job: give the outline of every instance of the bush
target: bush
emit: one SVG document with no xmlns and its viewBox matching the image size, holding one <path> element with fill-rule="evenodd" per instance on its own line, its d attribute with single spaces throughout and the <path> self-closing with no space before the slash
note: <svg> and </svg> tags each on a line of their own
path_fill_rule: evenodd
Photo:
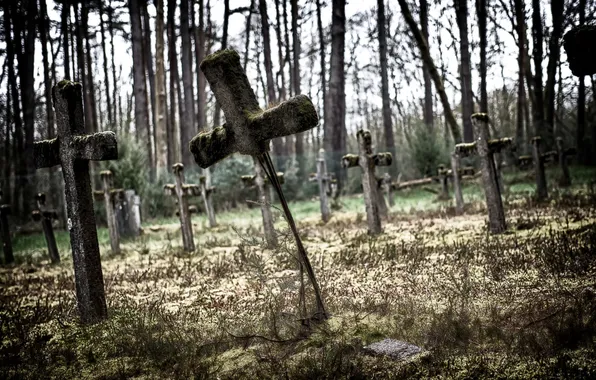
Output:
<svg viewBox="0 0 596 380">
<path fill-rule="evenodd" d="M 410 150 L 411 154 L 411 161 L 420 176 L 431 176 L 436 174 L 437 168 L 440 164 L 448 165 L 450 161 L 446 146 L 442 141 L 442 137 L 438 136 L 440 132 L 435 130 L 430 131 L 421 123 L 415 126 L 414 133 L 412 137 L 412 142 Z"/>
</svg>

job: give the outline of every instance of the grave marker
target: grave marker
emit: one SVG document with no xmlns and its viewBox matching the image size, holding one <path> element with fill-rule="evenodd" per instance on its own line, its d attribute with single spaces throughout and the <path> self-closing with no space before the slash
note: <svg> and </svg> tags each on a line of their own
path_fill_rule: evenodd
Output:
<svg viewBox="0 0 596 380">
<path fill-rule="evenodd" d="M 381 233 L 381 225 L 379 205 L 379 195 L 375 171 L 375 166 L 389 166 L 392 162 L 392 155 L 389 153 L 381 153 L 373 154 L 372 149 L 372 138 L 370 132 L 366 130 L 358 130 L 357 135 L 359 150 L 359 155 L 349 154 L 342 157 L 342 168 L 349 168 L 358 166 L 363 170 L 362 181 L 369 234 L 377 234 Z"/>
<path fill-rule="evenodd" d="M 489 119 L 487 114 L 483 113 L 476 113 L 471 116 L 476 141 L 472 143 L 456 144 L 456 154 L 461 157 L 469 155 L 477 154 L 480 159 L 481 173 L 488 211 L 490 232 L 494 234 L 503 233 L 506 229 L 505 216 L 501 196 L 501 191 L 499 183 L 499 177 L 495 163 L 494 154 L 499 152 L 512 144 L 512 139 L 506 138 L 489 140 L 489 136 L 488 123 Z"/>
<path fill-rule="evenodd" d="M 191 252 L 195 250 L 193 235 L 192 223 L 190 217 L 190 212 L 188 202 L 188 197 L 202 195 L 199 186 L 192 184 L 184 184 L 184 165 L 181 163 L 177 163 L 172 166 L 176 180 L 176 184 L 168 184 L 164 185 L 164 193 L 167 195 L 171 195 L 176 196 L 179 209 L 177 214 L 180 219 L 184 250 L 187 252 Z"/>
<path fill-rule="evenodd" d="M 204 171 L 204 175 L 200 176 L 200 186 L 201 196 L 203 200 L 206 214 L 208 218 L 210 227 L 215 227 L 217 226 L 215 214 L 213 207 L 212 194 L 216 191 L 215 187 L 210 186 L 210 174 L 207 168 Z"/>
<path fill-rule="evenodd" d="M 245 188 L 252 188 L 256 187 L 263 221 L 263 225 L 266 242 L 269 247 L 277 247 L 278 244 L 277 235 L 274 228 L 273 219 L 271 209 L 270 182 L 267 178 L 263 178 L 263 174 L 262 169 L 259 164 L 255 161 L 255 174 L 242 176 L 241 179 Z M 285 180 L 282 172 L 276 173 L 278 182 L 282 185 Z"/>
<path fill-rule="evenodd" d="M 141 230 L 140 207 L 140 197 L 136 195 L 134 190 L 130 189 L 124 191 L 124 194 L 119 205 L 116 209 L 116 214 L 118 230 L 121 237 L 136 237 L 140 235 Z"/>
<path fill-rule="evenodd" d="M 46 197 L 44 193 L 38 193 L 35 197 L 38 209 L 32 212 L 32 217 L 34 221 L 41 222 L 43 231 L 47 246 L 50 259 L 53 265 L 60 263 L 60 257 L 56 242 L 52 224 L 52 221 L 58 219 L 57 212 L 52 210 L 46 210 L 45 205 Z"/>
<path fill-rule="evenodd" d="M 453 180 L 454 194 L 456 206 L 455 207 L 456 214 L 459 215 L 463 214 L 464 210 L 464 202 L 461 183 L 460 180 L 460 156 L 455 150 L 451 155 L 451 163 Z"/>
<path fill-rule="evenodd" d="M 447 200 L 450 198 L 449 193 L 449 184 L 448 186 L 449 171 L 450 170 L 446 169 L 444 165 L 440 165 L 437 169 L 437 177 L 439 182 L 441 186 L 441 190 L 438 196 L 439 200 Z"/>
<path fill-rule="evenodd" d="M 111 250 L 113 254 L 121 254 L 120 243 L 120 239 L 118 223 L 116 216 L 116 211 L 120 206 L 121 200 L 124 196 L 124 189 L 114 189 L 112 183 L 112 172 L 109 170 L 100 171 L 100 176 L 102 183 L 102 190 L 95 191 L 96 199 L 104 201 L 106 212 L 106 216 L 110 240 Z"/>
<path fill-rule="evenodd" d="M 545 171 L 545 167 L 544 167 L 546 156 L 542 154 L 541 150 L 542 146 L 542 139 L 539 135 L 531 139 L 531 141 L 533 148 L 533 159 L 535 170 L 536 185 L 537 197 L 539 200 L 543 200 L 547 198 L 548 194 Z"/>
<path fill-rule="evenodd" d="M 11 239 L 9 222 L 8 221 L 8 217 L 11 213 L 10 205 L 6 204 L 0 204 L 0 231 L 3 245 L 4 261 L 5 264 L 10 264 L 14 262 L 14 258 Z M 3 193 L 0 189 L 0 203 L 2 200 Z"/>
<path fill-rule="evenodd" d="M 564 144 L 562 137 L 557 137 L 556 139 L 557 151 L 558 159 L 561 170 L 561 177 L 559 181 L 559 185 L 563 187 L 567 187 L 571 185 L 571 179 L 569 170 L 568 165 L 567 156 L 573 155 L 576 153 L 574 148 L 569 148 L 565 149 Z"/>
<path fill-rule="evenodd" d="M 331 177 L 328 173 L 325 158 L 325 153 L 324 149 L 320 149 L 318 153 L 316 168 L 317 168 L 317 172 L 310 175 L 309 181 L 312 182 L 317 181 L 319 188 L 319 196 L 322 219 L 324 223 L 328 222 L 331 216 L 328 196 L 331 195 Z"/>
<path fill-rule="evenodd" d="M 383 186 L 382 188 L 388 200 L 389 206 L 390 207 L 394 206 L 394 199 L 392 191 L 393 190 L 391 184 L 391 177 L 389 173 L 385 173 L 383 177 Z"/>
<path fill-rule="evenodd" d="M 35 142 L 34 147 L 34 156 L 37 169 L 61 165 L 64 178 L 68 219 L 67 223 L 70 235 L 73 258 L 78 309 L 83 323 L 97 322 L 107 317 L 107 310 L 94 211 L 89 168 L 89 160 L 112 160 L 118 158 L 117 142 L 114 132 L 101 132 L 85 136 L 82 97 L 82 87 L 80 83 L 64 80 L 53 87 L 53 98 L 57 124 L 57 138 Z"/>
<path fill-rule="evenodd" d="M 200 66 L 224 112 L 226 119 L 226 124 L 196 135 L 190 143 L 190 150 L 199 166 L 205 169 L 231 154 L 236 152 L 252 156 L 258 161 L 266 175 L 273 181 L 297 245 L 301 267 L 305 269 L 314 290 L 317 307 L 317 318 L 326 319 L 327 315 L 316 278 L 280 185 L 277 181 L 273 164 L 268 152 L 271 139 L 300 133 L 314 128 L 318 122 L 318 116 L 312 103 L 308 97 L 300 95 L 264 111 L 259 106 L 256 96 L 240 63 L 240 58 L 237 52 L 232 50 L 222 50 L 206 57 Z"/>
</svg>

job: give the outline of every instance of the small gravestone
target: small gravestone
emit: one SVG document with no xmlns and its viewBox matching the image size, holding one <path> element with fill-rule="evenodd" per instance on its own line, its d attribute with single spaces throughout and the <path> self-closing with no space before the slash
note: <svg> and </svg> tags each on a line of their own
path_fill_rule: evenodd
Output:
<svg viewBox="0 0 596 380">
<path fill-rule="evenodd" d="M 318 172 L 310 175 L 309 182 L 317 182 L 319 187 L 319 196 L 322 219 L 324 223 L 328 222 L 331 216 L 328 196 L 331 194 L 331 177 L 327 171 L 327 167 L 325 159 L 325 153 L 324 149 L 320 149 L 318 154 L 316 167 Z"/>
<path fill-rule="evenodd" d="M 258 197 L 262 216 L 265 239 L 269 247 L 277 247 L 278 244 L 277 235 L 274 228 L 272 213 L 271 211 L 270 182 L 267 178 L 263 178 L 262 168 L 255 161 L 255 175 L 246 175 L 241 177 L 241 179 L 245 188 L 257 188 Z M 280 172 L 277 173 L 277 179 L 280 184 L 284 184 L 284 174 Z"/>
<path fill-rule="evenodd" d="M 188 202 L 188 197 L 201 195 L 200 188 L 198 185 L 192 184 L 186 184 L 184 181 L 184 165 L 181 163 L 177 163 L 172 166 L 176 180 L 176 184 L 168 184 L 164 185 L 164 194 L 174 196 L 177 198 L 178 208 L 178 215 L 180 220 L 183 242 L 183 247 L 186 252 L 191 252 L 195 250 L 195 246 L 194 242 L 192 224 L 190 217 L 190 212 Z"/>
<path fill-rule="evenodd" d="M 113 160 L 118 158 L 117 142 L 114 132 L 101 132 L 85 136 L 82 96 L 82 87 L 80 83 L 64 80 L 53 87 L 53 98 L 57 124 L 57 139 L 34 142 L 34 160 L 37 168 L 42 168 L 61 165 L 64 178 L 68 220 L 67 224 L 69 229 L 73 256 L 78 309 L 83 323 L 97 322 L 107 317 L 107 310 L 97 234 L 89 169 L 89 160 Z"/>
<path fill-rule="evenodd" d="M 94 192 L 96 199 L 104 201 L 106 212 L 106 216 L 110 240 L 111 250 L 113 254 L 121 254 L 120 243 L 120 236 L 117 216 L 117 210 L 121 208 L 121 204 L 124 197 L 124 189 L 116 189 L 112 187 L 112 172 L 109 170 L 100 171 L 100 176 L 102 183 L 102 190 L 98 190 Z"/>
<path fill-rule="evenodd" d="M 387 356 L 397 361 L 407 360 L 425 351 L 417 346 L 403 341 L 392 339 L 384 339 L 384 340 L 370 344 L 370 345 L 363 347 L 364 352 L 377 356 Z"/>
<path fill-rule="evenodd" d="M 559 181 L 559 185 L 563 187 L 567 187 L 571 185 L 571 178 L 569 170 L 567 157 L 576 153 L 574 148 L 569 148 L 565 149 L 564 143 L 562 137 L 557 137 L 556 142 L 557 148 L 557 152 L 559 165 L 561 169 L 561 177 Z"/>
<path fill-rule="evenodd" d="M 368 226 L 368 232 L 373 235 L 381 233 L 381 218 L 378 199 L 379 195 L 375 173 L 375 166 L 389 166 L 392 162 L 392 157 L 391 153 L 381 153 L 373 154 L 372 149 L 372 138 L 370 132 L 366 130 L 361 130 L 357 132 L 359 155 L 349 154 L 342 157 L 342 168 L 349 168 L 359 166 L 362 170 L 362 182 Z"/>
<path fill-rule="evenodd" d="M 525 170 L 529 168 L 532 165 L 533 161 L 532 156 L 530 155 L 521 155 L 523 156 L 519 156 L 517 160 L 517 166 L 518 166 L 520 170 Z"/>
<path fill-rule="evenodd" d="M 205 169 L 235 152 L 252 156 L 272 182 L 278 195 L 287 220 L 295 240 L 300 261 L 300 269 L 305 269 L 314 290 L 317 308 L 316 315 L 308 320 L 319 320 L 327 318 L 319 286 L 281 187 L 275 175 L 275 168 L 268 152 L 271 139 L 300 133 L 314 128 L 318 123 L 318 115 L 310 99 L 303 95 L 299 95 L 265 111 L 260 108 L 255 94 L 242 67 L 238 53 L 233 50 L 223 50 L 209 55 L 201 62 L 200 67 L 209 83 L 217 101 L 220 103 L 226 118 L 226 124 L 198 134 L 190 143 L 190 150 L 199 166 Z M 257 186 L 261 186 L 261 181 L 257 179 Z"/>
<path fill-rule="evenodd" d="M 57 211 L 51 210 L 47 210 L 45 206 L 46 197 L 44 193 L 38 193 L 35 197 L 38 209 L 32 212 L 32 217 L 34 221 L 41 222 L 42 228 L 46 242 L 50 259 L 53 265 L 60 263 L 60 257 L 53 229 L 52 221 L 58 219 Z"/>
<path fill-rule="evenodd" d="M 203 200 L 206 214 L 208 218 L 210 228 L 216 227 L 217 225 L 215 214 L 213 206 L 212 195 L 216 191 L 215 187 L 210 186 L 210 173 L 208 169 L 204 169 L 204 175 L 200 176 L 200 186 L 201 196 Z"/>
<path fill-rule="evenodd" d="M 539 135 L 531 139 L 531 141 L 533 148 L 533 159 L 535 171 L 537 198 L 542 201 L 548 197 L 547 182 L 546 183 L 545 164 L 546 157 L 542 152 L 542 139 Z"/>
<path fill-rule="evenodd" d="M 488 115 L 484 113 L 476 113 L 471 116 L 476 141 L 472 143 L 457 144 L 455 148 L 457 155 L 461 157 L 469 155 L 478 155 L 480 159 L 481 173 L 484 191 L 485 193 L 489 219 L 489 228 L 491 233 L 496 234 L 504 232 L 506 229 L 505 217 L 501 195 L 501 189 L 499 183 L 499 175 L 495 163 L 494 154 L 499 152 L 512 144 L 512 139 L 508 138 L 494 139 L 489 138 L 488 120 Z"/>
<path fill-rule="evenodd" d="M 2 239 L 2 244 L 5 264 L 10 264 L 14 262 L 14 258 L 11 239 L 9 222 L 8 217 L 11 213 L 10 205 L 6 204 L 1 204 L 3 194 L 1 189 L 0 192 L 0 232 Z"/>
</svg>

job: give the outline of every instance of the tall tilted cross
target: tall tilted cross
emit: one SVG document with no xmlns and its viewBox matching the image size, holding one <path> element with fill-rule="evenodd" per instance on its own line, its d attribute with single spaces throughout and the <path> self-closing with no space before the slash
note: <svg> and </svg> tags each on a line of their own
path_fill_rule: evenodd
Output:
<svg viewBox="0 0 596 380">
<path fill-rule="evenodd" d="M 32 217 L 34 221 L 41 223 L 49 254 L 52 264 L 56 264 L 60 263 L 60 257 L 56 242 L 52 224 L 52 220 L 57 220 L 58 216 L 56 211 L 46 209 L 45 204 L 46 197 L 45 193 L 38 193 L 35 197 L 38 209 L 32 212 Z"/>
<path fill-rule="evenodd" d="M 114 189 L 112 181 L 113 175 L 110 170 L 105 170 L 100 172 L 100 176 L 102 183 L 102 190 L 98 190 L 93 193 L 98 196 L 96 199 L 104 200 L 106 212 L 106 216 L 111 247 L 112 254 L 120 254 L 121 251 L 120 246 L 120 235 L 118 223 L 116 215 L 116 211 L 118 207 L 121 207 L 122 200 L 124 197 L 124 189 Z"/>
<path fill-rule="evenodd" d="M 2 200 L 3 194 L 2 190 L 0 188 L 0 231 L 2 239 L 2 244 L 4 256 L 4 263 L 9 264 L 14 262 L 14 258 L 11 239 L 10 230 L 8 219 L 8 215 L 10 215 L 11 211 L 10 205 L 6 204 L 1 204 Z"/>
<path fill-rule="evenodd" d="M 92 323 L 107 318 L 107 310 L 97 234 L 89 169 L 89 160 L 113 160 L 118 158 L 116 135 L 112 132 L 102 132 L 91 135 L 85 135 L 82 96 L 82 87 L 80 83 L 63 80 L 53 87 L 53 98 L 57 124 L 57 138 L 34 143 L 34 152 L 36 167 L 41 168 L 61 165 L 64 178 L 68 220 L 67 224 L 70 233 L 78 308 L 83 323 Z"/>
<path fill-rule="evenodd" d="M 205 174 L 200 176 L 199 180 L 200 186 L 201 196 L 203 200 L 206 214 L 208 218 L 210 228 L 216 227 L 217 225 L 212 199 L 212 194 L 215 193 L 216 189 L 215 187 L 210 186 L 210 174 L 207 168 L 204 172 Z"/>
<path fill-rule="evenodd" d="M 299 95 L 265 111 L 260 108 L 255 94 L 241 65 L 238 53 L 233 50 L 222 50 L 206 57 L 200 66 L 226 117 L 226 124 L 196 135 L 190 143 L 190 149 L 198 165 L 204 169 L 233 153 L 241 153 L 255 157 L 275 187 L 296 242 L 301 264 L 305 269 L 314 290 L 317 307 L 317 318 L 327 318 L 318 283 L 281 188 L 275 175 L 275 170 L 268 152 L 271 139 L 291 135 L 309 130 L 318 124 L 318 116 L 312 103 L 307 96 Z"/>
<path fill-rule="evenodd" d="M 176 180 L 176 184 L 168 184 L 164 185 L 164 191 L 166 195 L 172 195 L 176 196 L 179 209 L 178 214 L 180 220 L 183 242 L 183 247 L 186 252 L 191 252 L 195 250 L 195 246 L 194 242 L 192 224 L 190 216 L 190 211 L 188 203 L 188 197 L 201 195 L 199 186 L 194 184 L 184 184 L 184 165 L 181 163 L 175 163 L 172 167 Z"/>
<path fill-rule="evenodd" d="M 483 113 L 476 113 L 471 116 L 476 141 L 472 143 L 457 144 L 455 148 L 456 155 L 460 157 L 476 154 L 480 159 L 481 173 L 488 211 L 490 232 L 494 234 L 503 233 L 506 229 L 505 217 L 501 195 L 501 190 L 499 184 L 499 177 L 495 163 L 494 154 L 499 152 L 512 144 L 512 139 L 508 138 L 496 139 L 490 140 L 488 125 L 489 119 L 487 114 Z M 458 168 L 451 169 L 456 173 Z"/>
<path fill-rule="evenodd" d="M 255 162 L 255 175 L 247 175 L 241 176 L 241 180 L 246 188 L 251 188 L 256 187 L 262 216 L 265 239 L 269 247 L 273 248 L 278 246 L 278 242 L 277 235 L 274 228 L 273 216 L 271 211 L 270 182 L 268 178 L 264 178 L 262 170 L 258 162 Z M 278 172 L 276 175 L 278 183 L 283 185 L 284 181 L 284 172 Z"/>
<path fill-rule="evenodd" d="M 325 159 L 325 153 L 324 149 L 320 149 L 318 153 L 317 162 L 316 164 L 317 172 L 316 174 L 312 173 L 308 181 L 317 181 L 319 188 L 319 192 L 320 206 L 322 217 L 323 222 L 328 222 L 331 216 L 328 197 L 331 191 L 331 177 L 327 171 L 327 167 Z"/>
<path fill-rule="evenodd" d="M 351 154 L 344 155 L 342 159 L 342 168 L 349 168 L 359 166 L 362 170 L 362 182 L 369 234 L 378 234 L 382 232 L 378 197 L 383 195 L 379 194 L 375 172 L 375 166 L 390 166 L 392 163 L 392 157 L 391 153 L 381 153 L 373 154 L 372 147 L 372 138 L 370 132 L 366 130 L 358 130 L 357 135 L 359 150 L 359 155 Z"/>
</svg>

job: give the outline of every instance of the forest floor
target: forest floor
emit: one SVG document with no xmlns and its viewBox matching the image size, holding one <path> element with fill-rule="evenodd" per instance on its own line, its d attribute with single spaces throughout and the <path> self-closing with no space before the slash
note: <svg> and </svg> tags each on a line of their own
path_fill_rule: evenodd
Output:
<svg viewBox="0 0 596 380">
<path fill-rule="evenodd" d="M 99 229 L 109 320 L 89 327 L 77 323 L 72 263 L 66 232 L 57 233 L 63 263 L 54 267 L 46 260 L 42 235 L 20 236 L 15 242 L 17 266 L 0 267 L 0 378 L 14 378 L 298 378 L 596 378 L 596 217 L 595 170 L 573 167 L 573 187 L 563 190 L 550 189 L 549 202 L 537 203 L 532 197 L 533 187 L 525 172 L 505 175 L 508 192 L 505 201 L 508 231 L 496 237 L 488 234 L 483 196 L 477 183 L 467 184 L 464 195 L 467 203 L 466 215 L 454 216 L 452 203 L 435 201 L 436 195 L 420 190 L 397 194 L 382 236 L 368 237 L 361 196 L 342 199 L 343 206 L 326 225 L 320 222 L 318 200 L 290 204 L 319 281 L 331 319 L 305 330 L 299 319 L 299 278 L 292 240 L 281 214 L 276 215 L 281 245 L 275 250 L 264 248 L 258 208 L 218 215 L 219 226 L 210 230 L 202 216 L 194 217 L 197 251 L 188 255 L 182 251 L 180 229 L 175 217 L 145 225 L 143 237 L 123 243 L 123 255 L 110 255 L 106 229 Z M 403 363 L 365 353 L 363 346 L 388 337 L 421 346 L 426 352 Z M 307 306 L 314 305 L 311 289 L 307 286 Z M 549 170 L 550 183 L 555 185 L 556 169 Z"/>
</svg>

